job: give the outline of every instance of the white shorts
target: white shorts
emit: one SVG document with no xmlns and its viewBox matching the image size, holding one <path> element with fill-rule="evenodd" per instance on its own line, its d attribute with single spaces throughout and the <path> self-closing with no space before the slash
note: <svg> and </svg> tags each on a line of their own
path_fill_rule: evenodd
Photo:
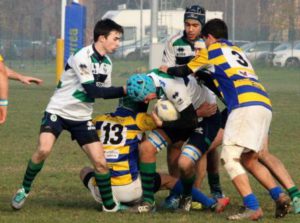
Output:
<svg viewBox="0 0 300 223">
<path fill-rule="evenodd" d="M 250 106 L 248 107 L 243 107 L 235 109 L 229 114 L 227 122 L 225 127 L 223 141 L 223 145 L 235 145 L 240 146 L 245 148 L 246 153 L 247 149 L 252 150 L 256 152 L 260 151 L 262 147 L 263 141 L 268 134 L 269 129 L 272 117 L 272 112 L 268 109 L 262 106 Z"/>
<path fill-rule="evenodd" d="M 140 201 L 140 200 L 142 196 L 142 189 L 140 177 L 139 176 L 136 180 L 131 183 L 127 185 L 117 186 L 112 186 L 112 190 L 114 198 L 118 201 L 124 203 L 128 203 Z M 88 187 L 93 197 L 97 202 L 102 203 L 100 193 L 94 177 L 93 177 L 89 180 L 88 185 Z"/>
</svg>

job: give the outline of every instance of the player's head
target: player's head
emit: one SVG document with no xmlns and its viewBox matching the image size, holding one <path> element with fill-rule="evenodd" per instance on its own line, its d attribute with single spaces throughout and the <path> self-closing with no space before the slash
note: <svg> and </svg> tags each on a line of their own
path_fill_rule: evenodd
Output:
<svg viewBox="0 0 300 223">
<path fill-rule="evenodd" d="M 228 39 L 228 29 L 226 24 L 223 20 L 219 19 L 211 19 L 213 20 L 209 20 L 203 27 L 201 33 L 202 37 L 205 41 L 206 45 L 208 46 L 216 40 L 221 39 Z"/>
<path fill-rule="evenodd" d="M 128 78 L 127 83 L 127 95 L 134 101 L 143 101 L 147 103 L 150 100 L 156 98 L 156 88 L 153 81 L 151 77 L 150 77 L 145 74 L 134 74 Z"/>
<path fill-rule="evenodd" d="M 106 53 L 113 53 L 119 46 L 120 41 L 123 33 L 124 32 L 122 26 L 121 26 L 112 20 L 108 19 L 104 19 L 97 22 L 94 28 L 94 41 L 96 44 L 101 43 L 101 47 L 100 45 L 101 50 L 105 52 Z"/>
<path fill-rule="evenodd" d="M 119 103 L 118 107 L 121 107 L 126 109 L 135 113 L 144 112 L 146 112 L 148 106 L 142 102 L 138 102 L 134 101 L 131 97 L 127 96 L 126 96 L 119 99 Z"/>
<path fill-rule="evenodd" d="M 191 6 L 186 8 L 186 10 L 184 16 L 184 24 L 185 30 L 188 40 L 192 41 L 198 38 L 200 34 L 201 30 L 201 29 L 205 23 L 205 9 L 202 7 L 198 5 L 193 5 Z"/>
</svg>

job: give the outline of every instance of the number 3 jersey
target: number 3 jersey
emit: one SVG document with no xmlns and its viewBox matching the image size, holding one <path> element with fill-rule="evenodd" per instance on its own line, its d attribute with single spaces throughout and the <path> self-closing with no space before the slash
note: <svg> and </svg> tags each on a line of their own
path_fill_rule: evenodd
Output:
<svg viewBox="0 0 300 223">
<path fill-rule="evenodd" d="M 203 48 L 194 59 L 188 63 L 188 67 L 194 72 L 205 67 L 211 72 L 216 86 L 220 92 L 226 103 L 229 111 L 238 107 L 257 105 L 263 106 L 271 110 L 271 102 L 264 87 L 259 81 L 251 64 L 241 49 L 235 46 L 227 40 L 222 39 L 217 42 L 210 45 L 207 50 Z"/>
<path fill-rule="evenodd" d="M 99 137 L 104 147 L 105 156 L 111 175 L 111 182 L 113 186 L 120 186 L 129 184 L 136 180 L 139 172 L 138 167 L 138 145 L 141 139 L 143 132 L 149 130 L 156 128 L 151 116 L 145 113 L 136 113 L 120 106 L 115 112 L 98 116 L 93 119 Z"/>
</svg>

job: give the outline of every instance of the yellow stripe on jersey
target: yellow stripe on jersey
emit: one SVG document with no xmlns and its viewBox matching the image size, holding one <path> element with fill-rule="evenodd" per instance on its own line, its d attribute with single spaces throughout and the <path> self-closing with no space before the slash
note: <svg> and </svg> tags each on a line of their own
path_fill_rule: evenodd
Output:
<svg viewBox="0 0 300 223">
<path fill-rule="evenodd" d="M 186 65 L 194 72 L 195 72 L 200 69 L 205 68 L 208 66 L 208 52 L 206 48 L 204 48 L 199 51 L 199 53 Z"/>
<path fill-rule="evenodd" d="M 209 61 L 210 64 L 222 64 L 227 62 L 227 59 L 222 55 L 219 56 L 214 58 L 210 60 Z"/>
<path fill-rule="evenodd" d="M 0 62 L 4 62 L 2 61 L 4 60 L 1 54 L 0 55 Z"/>
<path fill-rule="evenodd" d="M 120 155 L 121 154 L 128 154 L 130 150 L 130 147 L 129 146 L 119 147 L 121 146 L 109 145 L 103 145 L 104 149 L 105 150 L 109 151 L 110 150 L 115 150 L 117 149 Z"/>
<path fill-rule="evenodd" d="M 250 102 L 256 101 L 261 102 L 262 102 L 270 106 L 271 108 L 271 103 L 270 99 L 260 94 L 253 92 L 249 92 L 247 93 L 239 94 L 238 97 L 239 104 Z"/>
<path fill-rule="evenodd" d="M 108 166 L 112 165 L 111 166 L 111 168 L 115 171 L 128 171 L 129 169 L 129 162 L 127 161 L 119 161 L 121 162 L 112 163 L 108 162 Z"/>
<path fill-rule="evenodd" d="M 131 174 L 124 174 L 126 175 L 118 176 L 111 178 L 111 184 L 114 186 L 126 185 L 132 182 L 132 179 Z"/>
<path fill-rule="evenodd" d="M 149 114 L 143 113 L 139 113 L 136 118 L 136 124 L 138 127 L 139 128 L 143 131 L 148 131 L 152 130 L 156 128 L 156 125 L 152 118 Z"/>
<path fill-rule="evenodd" d="M 231 76 L 239 74 L 243 76 L 247 77 L 247 75 L 252 75 L 256 76 L 256 75 L 253 69 L 244 68 L 240 67 L 236 67 L 238 68 L 230 68 L 225 71 L 224 71 L 227 75 L 228 77 L 232 77 Z"/>
<path fill-rule="evenodd" d="M 217 49 L 219 49 L 223 46 L 221 45 L 225 45 L 219 42 L 217 42 L 209 46 L 209 51 L 216 50 Z"/>
</svg>

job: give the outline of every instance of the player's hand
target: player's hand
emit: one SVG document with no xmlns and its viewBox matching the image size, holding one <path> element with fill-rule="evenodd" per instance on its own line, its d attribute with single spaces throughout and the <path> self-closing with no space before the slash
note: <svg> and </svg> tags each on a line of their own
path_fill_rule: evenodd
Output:
<svg viewBox="0 0 300 223">
<path fill-rule="evenodd" d="M 163 122 L 158 116 L 155 111 L 152 111 L 151 115 L 153 119 L 153 120 L 155 123 L 157 127 L 162 127 Z"/>
<path fill-rule="evenodd" d="M 7 115 L 7 106 L 0 106 L 0 125 L 4 123 L 5 123 Z"/>
<path fill-rule="evenodd" d="M 163 65 L 159 67 L 159 70 L 163 72 L 167 73 L 168 67 L 169 66 Z"/>
<path fill-rule="evenodd" d="M 34 83 L 38 85 L 42 84 L 43 80 L 41 80 L 41 79 L 28 76 L 21 75 L 23 76 L 20 77 L 20 81 L 24 84 L 31 85 L 29 84 Z"/>
<path fill-rule="evenodd" d="M 209 117 L 215 114 L 217 110 L 217 104 L 210 104 L 206 102 L 204 102 L 196 111 L 198 117 Z"/>
</svg>

